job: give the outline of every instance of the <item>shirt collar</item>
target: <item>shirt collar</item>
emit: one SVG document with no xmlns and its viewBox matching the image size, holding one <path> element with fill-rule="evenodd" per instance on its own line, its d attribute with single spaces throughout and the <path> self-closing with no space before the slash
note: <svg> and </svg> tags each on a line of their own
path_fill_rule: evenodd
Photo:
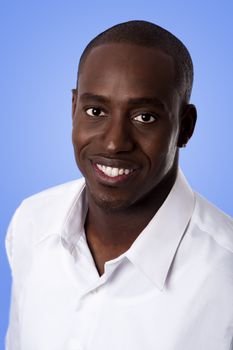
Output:
<svg viewBox="0 0 233 350">
<path fill-rule="evenodd" d="M 64 189 L 64 195 L 58 200 L 54 203 L 53 207 L 53 211 L 51 215 L 51 219 L 47 225 L 46 230 L 43 226 L 42 231 L 38 233 L 38 239 L 35 240 L 35 246 L 42 243 L 52 236 L 57 236 L 70 250 L 74 244 L 76 244 L 81 235 L 84 230 L 84 224 L 86 216 L 87 210 L 87 203 L 85 185 L 85 181 L 83 178 L 76 181 L 74 181 L 72 185 Z"/>
<path fill-rule="evenodd" d="M 84 228 L 86 216 L 88 209 L 87 199 L 85 186 L 85 182 L 84 182 L 78 194 L 76 194 L 75 200 L 68 213 L 63 223 L 61 232 L 60 236 L 63 243 L 68 249 L 76 260 L 76 251 L 75 246 L 77 246 L 77 243 L 82 234 L 84 234 Z"/>
<path fill-rule="evenodd" d="M 123 254 L 111 262 L 115 262 L 126 257 L 161 290 L 164 288 L 167 276 L 179 245 L 191 218 L 194 208 L 195 201 L 193 192 L 183 174 L 181 170 L 179 169 L 176 181 L 168 196 L 160 208 L 150 222 L 141 233 L 129 249 Z M 85 185 L 84 183 L 72 206 L 63 225 L 62 236 L 68 243 L 69 250 L 74 252 L 73 248 L 77 243 L 82 233 L 84 233 L 84 224 L 88 206 L 86 196 Z"/>
<path fill-rule="evenodd" d="M 188 184 L 181 170 L 179 170 L 176 181 L 171 191 L 161 207 L 160 208 L 150 222 L 137 238 L 126 254 L 129 260 L 155 284 L 161 291 L 164 287 L 165 283 L 170 268 L 181 240 L 188 225 L 194 209 L 194 195 L 192 190 Z"/>
<path fill-rule="evenodd" d="M 193 212 L 194 206 L 194 194 L 180 169 L 176 181 L 168 196 L 160 208 L 150 222 L 137 238 L 128 251 L 113 261 L 121 260 L 121 258 L 126 257 L 161 290 L 163 289 L 167 276 L 178 247 L 187 227 Z M 58 221 L 61 223 L 56 233 L 54 230 L 45 234 L 36 244 L 40 243 L 52 235 L 59 235 L 62 242 L 74 257 L 76 253 L 75 247 L 84 231 L 84 225 L 88 207 L 84 180 L 71 197 L 66 208 L 63 206 L 63 212 L 60 212 L 62 219 Z"/>
</svg>

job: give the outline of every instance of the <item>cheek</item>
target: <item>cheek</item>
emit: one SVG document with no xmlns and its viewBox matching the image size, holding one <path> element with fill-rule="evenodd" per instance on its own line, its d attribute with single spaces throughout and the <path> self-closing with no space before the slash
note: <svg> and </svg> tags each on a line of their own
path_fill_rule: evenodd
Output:
<svg viewBox="0 0 233 350">
<path fill-rule="evenodd" d="M 176 162 L 177 158 L 177 154 L 178 150 L 177 146 L 178 136 L 178 129 L 173 129 L 169 136 L 168 141 L 165 146 L 164 153 L 163 152 L 164 158 L 165 172 L 169 171 L 173 166 Z"/>
<path fill-rule="evenodd" d="M 77 121 L 76 120 L 73 124 L 72 133 L 72 140 L 74 151 L 76 162 L 81 171 L 82 169 L 82 163 L 81 158 L 82 150 L 85 149 L 85 145 L 88 144 L 88 140 L 87 135 L 85 132 L 82 132 L 82 129 Z"/>
<path fill-rule="evenodd" d="M 85 126 L 80 118 L 76 117 L 73 123 L 72 136 L 72 141 L 76 152 L 80 152 L 89 142 L 91 138 L 92 135 L 90 133 L 87 127 L 85 127 Z"/>
<path fill-rule="evenodd" d="M 98 139 L 103 131 L 103 123 L 99 123 L 98 121 L 95 121 L 84 116 L 83 115 L 82 113 L 78 113 L 74 120 L 73 125 L 72 137 L 73 141 L 74 144 L 78 145 L 79 148 L 88 143 L 92 142 L 93 140 Z"/>
<path fill-rule="evenodd" d="M 173 129 L 165 129 L 164 132 L 159 132 L 154 134 L 152 137 L 145 139 L 141 145 L 143 144 L 143 152 L 147 157 L 150 163 L 152 168 L 169 167 L 173 164 L 177 151 L 177 131 Z"/>
<path fill-rule="evenodd" d="M 89 157 L 88 158 L 89 153 L 92 153 L 98 146 L 98 128 L 95 128 L 93 124 L 83 119 L 82 116 L 78 116 L 80 117 L 76 117 L 73 123 L 72 136 L 72 141 L 74 149 L 75 156 L 76 162 L 80 170 L 84 173 L 84 170 L 86 166 L 86 162 Z"/>
</svg>

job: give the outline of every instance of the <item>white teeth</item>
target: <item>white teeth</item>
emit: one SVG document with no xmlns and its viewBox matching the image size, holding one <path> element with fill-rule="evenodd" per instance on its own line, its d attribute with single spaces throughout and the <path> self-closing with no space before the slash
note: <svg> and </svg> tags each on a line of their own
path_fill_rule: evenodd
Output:
<svg viewBox="0 0 233 350">
<path fill-rule="evenodd" d="M 102 168 L 105 166 L 101 166 L 101 165 L 97 163 L 96 166 L 97 164 L 98 169 L 103 170 Z"/>
<path fill-rule="evenodd" d="M 112 174 L 112 168 L 108 166 L 107 166 L 104 172 L 109 176 L 113 175 Z"/>
<path fill-rule="evenodd" d="M 118 176 L 119 174 L 119 169 L 117 168 L 112 168 L 112 176 Z"/>
<path fill-rule="evenodd" d="M 133 170 L 134 169 L 126 169 L 113 167 L 107 166 L 102 165 L 97 163 L 96 166 L 97 164 L 98 169 L 99 169 L 105 174 L 110 177 L 114 177 L 125 174 L 125 175 L 129 175 Z"/>
</svg>

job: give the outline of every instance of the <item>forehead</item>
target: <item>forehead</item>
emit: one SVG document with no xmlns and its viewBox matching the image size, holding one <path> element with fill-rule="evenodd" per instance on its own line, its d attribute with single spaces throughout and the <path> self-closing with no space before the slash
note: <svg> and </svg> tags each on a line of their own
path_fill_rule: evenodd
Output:
<svg viewBox="0 0 233 350">
<path fill-rule="evenodd" d="M 83 91 L 88 92 L 109 94 L 114 93 L 115 97 L 120 90 L 122 95 L 127 96 L 157 95 L 161 98 L 167 97 L 175 92 L 175 70 L 173 58 L 161 50 L 156 48 L 144 47 L 137 45 L 121 43 L 112 43 L 95 47 L 89 52 L 83 63 L 79 73 L 78 88 L 79 92 Z"/>
</svg>

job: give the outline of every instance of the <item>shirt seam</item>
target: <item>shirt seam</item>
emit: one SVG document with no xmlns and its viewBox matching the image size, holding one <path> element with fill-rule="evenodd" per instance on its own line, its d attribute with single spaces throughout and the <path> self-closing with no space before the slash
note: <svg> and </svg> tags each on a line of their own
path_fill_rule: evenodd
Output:
<svg viewBox="0 0 233 350">
<path fill-rule="evenodd" d="M 225 246 L 220 242 L 219 241 L 219 240 L 215 238 L 217 237 L 213 237 L 213 236 L 205 226 L 201 226 L 196 220 L 193 220 L 193 222 L 202 232 L 207 234 L 219 247 L 229 252 L 233 255 L 233 250 L 232 250 L 229 248 Z"/>
</svg>

